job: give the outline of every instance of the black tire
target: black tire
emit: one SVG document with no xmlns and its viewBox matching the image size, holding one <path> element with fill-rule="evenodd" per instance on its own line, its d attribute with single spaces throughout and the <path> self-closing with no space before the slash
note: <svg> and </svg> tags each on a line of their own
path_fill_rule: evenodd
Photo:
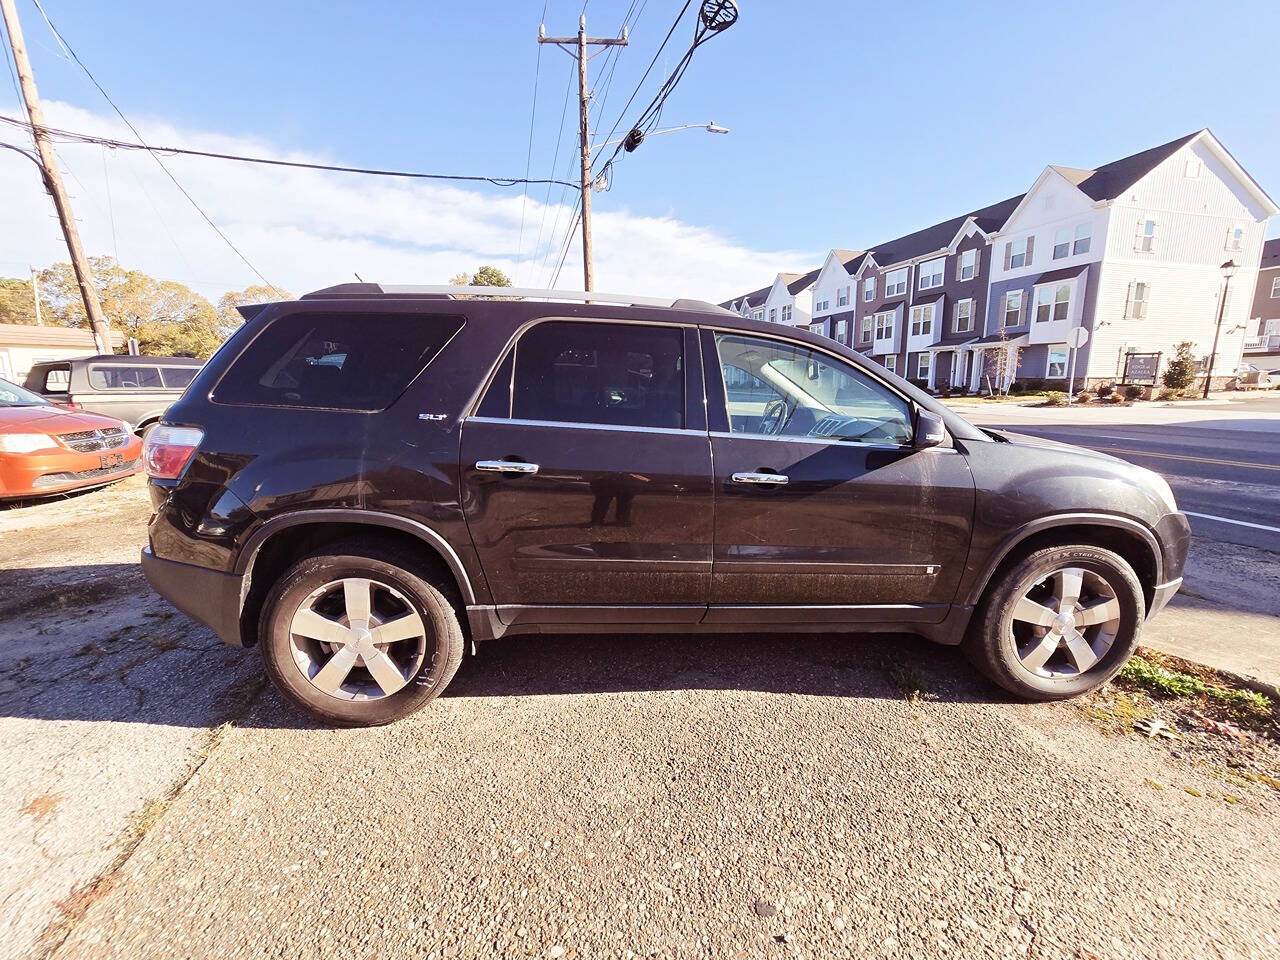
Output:
<svg viewBox="0 0 1280 960">
<path fill-rule="evenodd" d="M 465 644 L 458 609 L 438 584 L 433 582 L 412 555 L 375 544 L 354 542 L 331 545 L 296 562 L 274 585 L 264 602 L 259 624 L 260 644 L 267 674 L 287 700 L 327 724 L 356 727 L 387 724 L 407 716 L 441 694 L 455 675 L 462 658 Z M 401 689 L 376 699 L 361 700 L 343 699 L 325 692 L 311 682 L 296 661 L 291 625 L 298 607 L 321 586 L 345 578 L 369 579 L 394 590 L 421 619 L 426 628 L 425 651 L 419 666 Z"/>
<path fill-rule="evenodd" d="M 1108 549 L 1086 545 L 1064 545 L 1039 549 L 1004 568 L 987 588 L 963 644 L 964 651 L 976 668 L 1004 689 L 1024 699 L 1038 701 L 1058 700 L 1082 695 L 1106 683 L 1124 665 L 1138 645 L 1145 614 L 1145 601 L 1142 586 L 1128 561 Z M 1100 576 L 1114 593 L 1120 609 L 1119 626 L 1109 649 L 1088 669 L 1074 677 L 1047 679 L 1027 669 L 1019 658 L 1013 630 L 1013 607 L 1038 583 L 1064 567 L 1080 568 Z"/>
</svg>

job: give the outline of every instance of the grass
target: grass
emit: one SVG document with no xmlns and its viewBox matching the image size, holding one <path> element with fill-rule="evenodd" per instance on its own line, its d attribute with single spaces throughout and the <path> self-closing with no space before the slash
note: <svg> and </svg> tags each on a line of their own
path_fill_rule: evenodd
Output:
<svg viewBox="0 0 1280 960">
<path fill-rule="evenodd" d="M 1163 666 L 1141 656 L 1133 656 L 1118 675 L 1118 679 L 1155 696 L 1167 699 L 1206 698 L 1217 701 L 1235 712 L 1242 713 L 1255 719 L 1268 719 L 1272 711 L 1272 703 L 1268 697 L 1256 691 L 1232 688 L 1209 682 L 1193 674 Z"/>
</svg>

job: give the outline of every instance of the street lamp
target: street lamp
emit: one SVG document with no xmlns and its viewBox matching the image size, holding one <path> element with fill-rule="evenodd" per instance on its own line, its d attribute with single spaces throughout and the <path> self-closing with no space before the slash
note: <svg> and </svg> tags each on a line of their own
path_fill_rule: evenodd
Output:
<svg viewBox="0 0 1280 960">
<path fill-rule="evenodd" d="M 690 129 L 698 128 L 714 134 L 729 134 L 729 128 L 719 125 L 713 121 L 708 123 L 689 123 L 660 129 L 637 135 L 637 131 L 631 131 L 626 137 L 605 142 L 592 149 L 600 149 L 626 142 L 626 152 L 632 152 L 645 140 L 654 136 Z"/>
<path fill-rule="evenodd" d="M 1206 371 L 1205 383 L 1202 398 L 1207 400 L 1209 395 L 1212 373 L 1214 367 L 1223 318 L 1228 289 L 1230 280 L 1237 270 L 1237 266 L 1233 260 L 1229 260 L 1220 267 L 1224 279 L 1224 283 L 1220 300 L 1213 344 Z"/>
</svg>

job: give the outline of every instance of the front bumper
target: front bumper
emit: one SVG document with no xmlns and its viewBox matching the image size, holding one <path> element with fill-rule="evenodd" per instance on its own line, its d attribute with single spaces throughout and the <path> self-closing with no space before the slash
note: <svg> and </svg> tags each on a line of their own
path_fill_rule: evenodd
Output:
<svg viewBox="0 0 1280 960">
<path fill-rule="evenodd" d="M 126 446 L 102 452 L 82 453 L 61 449 L 25 454 L 0 454 L 0 498 L 36 497 L 96 486 L 122 479 L 135 473 L 141 468 L 141 440 L 131 438 Z"/>
<path fill-rule="evenodd" d="M 1177 579 L 1156 586 L 1153 591 L 1153 596 L 1150 608 L 1147 613 L 1147 619 L 1151 618 L 1166 606 L 1180 588 L 1183 582 L 1183 577 L 1178 577 Z"/>
<path fill-rule="evenodd" d="M 239 574 L 226 573 L 155 556 L 149 547 L 144 547 L 141 556 L 141 567 L 146 578 L 155 591 L 188 616 L 210 627 L 226 643 L 237 646 L 243 645 L 240 621 L 242 598 L 242 578 Z"/>
</svg>

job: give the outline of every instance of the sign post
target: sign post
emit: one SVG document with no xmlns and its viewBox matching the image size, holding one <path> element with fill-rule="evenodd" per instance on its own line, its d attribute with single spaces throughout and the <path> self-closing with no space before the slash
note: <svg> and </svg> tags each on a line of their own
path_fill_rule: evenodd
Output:
<svg viewBox="0 0 1280 960">
<path fill-rule="evenodd" d="M 1076 358 L 1078 350 L 1089 340 L 1089 331 L 1080 325 L 1070 331 L 1067 338 L 1067 342 L 1070 349 L 1068 380 L 1068 404 L 1073 403 L 1075 398 L 1074 381 Z"/>
</svg>

